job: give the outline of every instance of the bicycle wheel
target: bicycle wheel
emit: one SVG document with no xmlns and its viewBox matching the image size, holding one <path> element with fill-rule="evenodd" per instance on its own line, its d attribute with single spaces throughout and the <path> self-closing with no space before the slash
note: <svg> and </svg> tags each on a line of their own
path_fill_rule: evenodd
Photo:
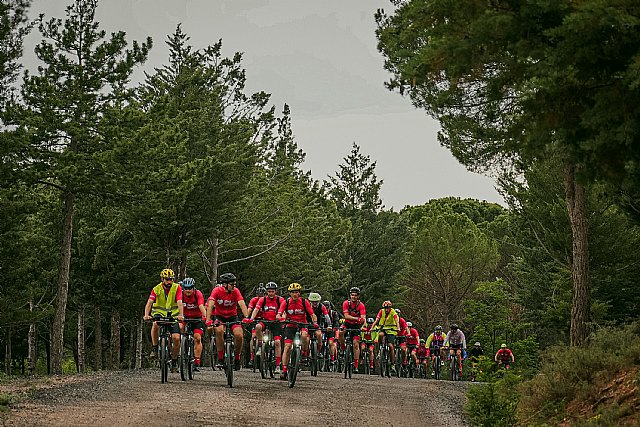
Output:
<svg viewBox="0 0 640 427">
<path fill-rule="evenodd" d="M 194 356 L 195 352 L 194 345 L 195 347 L 194 339 L 193 335 L 189 336 L 188 344 L 189 342 L 188 349 L 188 376 L 189 380 L 193 380 L 194 379 L 195 365 L 195 358 Z"/>
<path fill-rule="evenodd" d="M 166 336 L 161 336 L 159 343 L 159 361 L 161 373 L 161 383 L 166 383 L 168 379 L 168 368 L 169 370 L 168 362 L 169 364 L 168 357 L 168 344 Z"/>
<path fill-rule="evenodd" d="M 291 352 L 290 359 L 288 367 L 288 382 L 289 388 L 293 388 L 296 380 L 301 358 L 301 351 L 300 347 L 295 347 Z"/>
<path fill-rule="evenodd" d="M 311 352 L 311 362 L 310 371 L 312 376 L 317 376 L 318 370 L 318 348 L 317 350 L 318 342 L 314 340 L 311 344 L 310 348 Z"/>
<path fill-rule="evenodd" d="M 388 350 L 386 346 L 386 345 L 382 344 L 379 353 L 379 373 L 381 377 L 384 377 L 386 371 L 387 365 L 386 366 Z"/>
<path fill-rule="evenodd" d="M 188 380 L 188 366 L 189 362 L 188 347 L 187 338 L 181 335 L 179 359 L 180 357 L 180 374 L 182 382 Z"/>
<path fill-rule="evenodd" d="M 225 342 L 225 368 L 227 379 L 228 386 L 231 387 L 233 386 L 234 354 L 233 342 Z"/>
<path fill-rule="evenodd" d="M 254 358 L 254 362 L 252 368 L 252 370 L 255 374 L 257 366 L 256 365 L 260 362 L 257 360 L 258 356 L 256 355 L 257 351 L 258 343 L 257 336 L 253 338 L 252 337 L 253 344 Z"/>
<path fill-rule="evenodd" d="M 257 360 L 256 361 L 259 365 L 260 374 L 262 379 L 266 379 L 267 375 L 269 361 L 269 357 L 270 351 L 268 342 L 262 345 L 262 350 L 260 356 L 256 356 Z"/>
<path fill-rule="evenodd" d="M 210 343 L 209 347 L 210 351 L 210 364 L 211 368 L 215 371 L 216 370 L 217 356 L 217 352 L 215 340 L 215 336 L 213 333 L 210 337 Z"/>
<path fill-rule="evenodd" d="M 441 360 L 440 355 L 437 355 L 435 359 L 435 378 L 436 380 L 440 380 L 441 368 Z"/>
<path fill-rule="evenodd" d="M 349 342 L 347 342 L 346 347 L 344 353 L 344 379 L 351 378 L 352 362 L 352 344 Z"/>
</svg>

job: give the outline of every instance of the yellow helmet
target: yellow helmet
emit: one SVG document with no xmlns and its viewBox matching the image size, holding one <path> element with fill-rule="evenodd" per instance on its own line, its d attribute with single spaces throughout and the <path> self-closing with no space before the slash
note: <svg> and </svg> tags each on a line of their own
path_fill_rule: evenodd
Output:
<svg viewBox="0 0 640 427">
<path fill-rule="evenodd" d="M 294 291 L 300 291 L 302 290 L 302 286 L 298 283 L 292 283 L 288 286 L 288 290 L 289 292 Z"/>
<path fill-rule="evenodd" d="M 344 318 L 340 318 L 339 321 L 340 324 L 342 325 L 345 321 L 345 319 Z"/>
<path fill-rule="evenodd" d="M 174 270 L 166 268 L 168 269 L 163 269 L 160 274 L 160 277 L 163 279 L 175 279 L 175 275 Z"/>
</svg>

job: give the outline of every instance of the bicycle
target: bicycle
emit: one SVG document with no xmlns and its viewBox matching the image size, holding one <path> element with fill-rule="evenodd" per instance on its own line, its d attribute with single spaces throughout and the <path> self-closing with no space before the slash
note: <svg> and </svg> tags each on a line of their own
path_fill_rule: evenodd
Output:
<svg viewBox="0 0 640 427">
<path fill-rule="evenodd" d="M 224 368 L 228 386 L 233 388 L 233 378 L 235 354 L 235 350 L 234 335 L 231 328 L 235 325 L 241 324 L 241 321 L 227 322 L 222 322 L 216 321 L 213 326 L 224 326 Z"/>
<path fill-rule="evenodd" d="M 168 316 L 164 317 L 157 315 L 150 321 L 155 322 L 160 328 L 158 347 L 158 363 L 161 373 L 161 383 L 165 383 L 168 382 L 168 377 L 171 361 L 170 353 L 171 345 L 171 327 L 176 323 L 176 319 L 172 318 L 171 312 L 168 312 Z"/>
<path fill-rule="evenodd" d="M 347 377 L 351 380 L 354 366 L 354 362 L 353 339 L 354 329 L 345 329 L 344 333 L 345 339 L 344 362 L 344 378 L 347 379 Z"/>
<path fill-rule="evenodd" d="M 449 359 L 450 377 L 451 381 L 462 381 L 462 360 L 458 361 L 457 351 L 458 349 L 454 349 L 454 355 L 449 354 Z M 463 349 L 459 349 L 461 351 Z"/>
<path fill-rule="evenodd" d="M 306 323 L 288 320 L 284 323 L 287 325 L 292 324 L 298 325 L 298 328 L 294 336 L 292 347 L 289 354 L 288 371 L 287 379 L 289 388 L 293 388 L 295 384 L 300 367 L 302 356 L 302 338 L 300 329 L 309 325 Z"/>
<path fill-rule="evenodd" d="M 315 331 L 319 330 L 322 331 L 322 329 L 318 328 L 309 328 L 310 344 L 310 370 L 311 376 L 317 376 L 319 368 L 320 362 L 320 352 L 318 348 L 318 341 L 316 336 Z"/>
<path fill-rule="evenodd" d="M 182 381 L 193 380 L 194 376 L 195 363 L 194 346 L 194 333 L 191 325 L 202 321 L 199 319 L 184 319 L 185 327 L 185 331 L 181 333 L 180 356 L 180 373 Z"/>
<path fill-rule="evenodd" d="M 418 367 L 410 351 L 408 351 L 408 356 L 409 360 L 408 367 L 408 378 L 415 378 L 415 375 L 418 370 Z"/>
<path fill-rule="evenodd" d="M 260 353 L 256 353 L 256 364 L 258 364 L 262 379 L 266 379 L 268 374 L 270 378 L 274 378 L 275 362 L 275 344 L 271 330 L 267 326 L 271 324 L 276 324 L 280 322 L 272 321 L 260 320 L 265 326 L 263 333 L 262 343 L 257 344 L 261 347 Z"/>
<path fill-rule="evenodd" d="M 212 329 L 210 332 L 209 343 L 210 355 L 210 365 L 212 369 L 212 370 L 216 371 L 217 370 L 216 366 L 217 362 L 217 352 L 215 336 L 215 331 Z"/>
<path fill-rule="evenodd" d="M 422 357 L 418 357 L 418 361 L 417 372 L 418 378 L 422 379 L 427 377 L 427 374 L 425 364 L 425 359 L 427 358 Z"/>
<path fill-rule="evenodd" d="M 435 346 L 430 350 L 432 355 L 435 354 L 435 355 L 432 359 L 432 366 L 434 379 L 439 380 L 440 380 L 441 375 L 441 359 L 440 348 L 439 346 Z"/>
<path fill-rule="evenodd" d="M 323 332 L 323 344 L 321 353 L 320 358 L 321 362 L 320 366 L 320 370 L 324 372 L 331 372 L 331 362 L 330 345 L 327 339 L 326 332 Z"/>
<path fill-rule="evenodd" d="M 380 369 L 380 376 L 390 378 L 390 368 L 391 364 L 390 355 L 390 348 L 385 330 L 388 331 L 392 329 L 388 328 L 375 328 L 379 331 L 383 333 L 383 335 L 379 337 L 379 354 L 378 354 Z"/>
<path fill-rule="evenodd" d="M 374 374 L 374 369 L 371 368 L 370 364 L 371 362 L 369 350 L 369 346 L 373 343 L 371 342 L 364 342 L 365 345 L 363 350 L 361 347 L 361 357 L 360 366 L 364 366 L 364 374 L 368 375 L 373 374 Z"/>
</svg>

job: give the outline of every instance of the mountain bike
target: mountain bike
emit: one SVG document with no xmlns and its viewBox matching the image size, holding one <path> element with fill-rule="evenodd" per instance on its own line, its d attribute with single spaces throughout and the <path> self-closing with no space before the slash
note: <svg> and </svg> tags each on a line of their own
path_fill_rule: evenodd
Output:
<svg viewBox="0 0 640 427">
<path fill-rule="evenodd" d="M 435 357 L 432 357 L 432 366 L 434 379 L 439 380 L 440 380 L 441 374 L 441 360 L 440 347 L 438 346 L 434 346 L 430 351 L 431 355 L 435 355 Z"/>
<path fill-rule="evenodd" d="M 273 335 L 268 325 L 280 323 L 275 321 L 260 320 L 265 326 L 263 333 L 262 343 L 259 344 L 261 348 L 260 352 L 256 354 L 256 364 L 258 364 L 262 379 L 266 379 L 268 374 L 269 378 L 274 378 L 275 362 L 275 344 Z"/>
<path fill-rule="evenodd" d="M 227 380 L 228 387 L 233 387 L 233 379 L 235 352 L 234 335 L 232 331 L 232 326 L 241 324 L 241 322 L 236 320 L 232 322 L 222 322 L 218 321 L 214 322 L 214 326 L 224 326 L 224 365 L 224 369 Z"/>
<path fill-rule="evenodd" d="M 364 351 L 361 346 L 361 349 L 360 366 L 364 366 L 364 374 L 369 375 L 374 373 L 374 369 L 371 369 L 371 365 L 370 367 L 371 362 L 369 350 L 369 346 L 373 343 L 371 342 L 364 342 Z"/>
<path fill-rule="evenodd" d="M 454 353 L 453 355 L 449 354 L 449 358 L 450 380 L 453 381 L 462 381 L 462 359 L 458 363 L 457 349 L 453 349 Z M 458 349 L 461 351 L 463 349 Z"/>
<path fill-rule="evenodd" d="M 327 338 L 327 333 L 323 331 L 323 343 L 321 352 L 320 357 L 320 370 L 324 372 L 331 372 L 331 360 L 330 345 Z"/>
<path fill-rule="evenodd" d="M 217 352 L 215 335 L 215 331 L 213 328 L 210 332 L 209 343 L 210 355 L 209 353 L 210 361 L 210 365 L 213 371 L 217 370 L 216 366 L 217 362 Z"/>
<path fill-rule="evenodd" d="M 391 330 L 387 328 L 376 328 L 378 331 L 383 332 L 383 335 L 379 337 L 379 352 L 378 354 L 380 370 L 380 377 L 390 377 L 390 369 L 391 365 L 390 352 L 391 352 L 387 337 L 387 332 L 384 330 Z"/>
<path fill-rule="evenodd" d="M 344 355 L 344 378 L 347 379 L 347 378 L 351 379 L 354 366 L 353 336 L 356 330 L 348 328 L 344 331 L 345 346 Z"/>
<path fill-rule="evenodd" d="M 418 367 L 411 353 L 408 348 L 408 356 L 409 360 L 408 367 L 408 378 L 415 378 L 415 376 L 418 370 Z"/>
<path fill-rule="evenodd" d="M 427 374 L 425 364 L 425 359 L 427 358 L 422 357 L 418 357 L 418 362 L 417 369 L 416 373 L 418 378 L 422 379 L 427 377 Z"/>
<path fill-rule="evenodd" d="M 309 328 L 310 344 L 310 370 L 311 376 L 317 376 L 320 364 L 321 364 L 320 357 L 320 352 L 318 346 L 318 341 L 316 336 L 315 331 L 319 330 L 323 331 L 319 328 Z"/>
<path fill-rule="evenodd" d="M 180 373 L 182 381 L 193 380 L 194 376 L 195 363 L 194 346 L 194 334 L 192 325 L 202 321 L 199 319 L 184 319 L 185 329 L 181 334 L 180 355 Z"/>
<path fill-rule="evenodd" d="M 307 323 L 286 320 L 285 325 L 294 324 L 298 326 L 298 328 L 294 336 L 292 347 L 289 354 L 288 371 L 287 379 L 289 388 L 293 388 L 296 382 L 298 370 L 299 372 L 302 356 L 302 343 L 301 328 L 309 326 Z"/>
<path fill-rule="evenodd" d="M 168 377 L 171 361 L 170 350 L 171 352 L 171 328 L 177 322 L 172 316 L 170 311 L 166 317 L 155 315 L 151 321 L 156 323 L 160 329 L 158 347 L 158 366 L 160 367 L 161 375 L 161 383 L 165 383 L 168 381 Z"/>
</svg>

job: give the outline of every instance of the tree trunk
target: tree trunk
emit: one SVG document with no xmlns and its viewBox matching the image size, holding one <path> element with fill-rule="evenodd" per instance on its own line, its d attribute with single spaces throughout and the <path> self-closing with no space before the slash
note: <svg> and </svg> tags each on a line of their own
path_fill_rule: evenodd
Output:
<svg viewBox="0 0 640 427">
<path fill-rule="evenodd" d="M 96 306 L 95 311 L 94 329 L 95 339 L 94 345 L 95 363 L 95 370 L 103 370 L 102 357 L 102 333 L 101 312 L 100 308 Z"/>
<path fill-rule="evenodd" d="M 11 358 L 12 360 L 11 349 L 12 345 L 11 342 L 12 338 L 11 335 L 11 327 L 9 326 L 6 330 L 5 356 L 5 372 L 7 375 L 11 375 Z"/>
<path fill-rule="evenodd" d="M 573 297 L 571 315 L 570 342 L 572 346 L 579 346 L 585 344 L 590 332 L 590 278 L 589 265 L 588 222 L 585 209 L 585 187 L 575 181 L 575 165 L 565 165 L 564 172 L 567 210 L 572 230 L 573 252 L 572 263 Z"/>
<path fill-rule="evenodd" d="M 135 363 L 135 369 L 141 369 L 142 365 L 142 356 L 143 340 L 144 320 L 141 318 L 137 326 L 136 340 Z"/>
<path fill-rule="evenodd" d="M 126 354 L 130 355 L 127 360 L 127 369 L 133 369 L 135 365 L 135 357 L 136 335 L 137 325 L 132 321 L 130 329 L 130 336 L 128 350 Z"/>
<path fill-rule="evenodd" d="M 111 365 L 111 369 L 116 370 L 120 369 L 120 348 L 121 350 L 120 341 L 120 316 L 119 311 L 114 309 L 112 312 L 111 321 L 111 338 L 110 342 L 111 356 L 110 361 Z"/>
<path fill-rule="evenodd" d="M 30 323 L 28 335 L 28 369 L 29 375 L 33 375 L 35 373 L 35 369 L 37 360 L 37 354 L 36 337 L 37 332 L 35 323 Z M 33 311 L 34 306 L 33 301 L 29 301 L 30 312 L 34 312 Z"/>
<path fill-rule="evenodd" d="M 210 268 L 211 272 L 210 283 L 212 288 L 216 286 L 218 275 L 218 259 L 219 249 L 218 245 L 219 241 L 217 237 L 213 237 L 210 242 L 211 248 Z"/>
<path fill-rule="evenodd" d="M 84 374 L 86 370 L 85 362 L 86 362 L 85 332 L 85 310 L 84 306 L 81 306 L 78 312 L 77 337 L 77 343 L 78 362 L 77 369 L 79 374 Z"/>
<path fill-rule="evenodd" d="M 64 199 L 64 207 L 63 238 L 59 273 L 58 278 L 56 301 L 56 306 L 52 328 L 51 341 L 52 372 L 57 375 L 62 374 L 64 343 L 64 329 L 68 292 L 72 243 L 73 230 L 74 196 L 70 191 L 66 191 Z"/>
</svg>

